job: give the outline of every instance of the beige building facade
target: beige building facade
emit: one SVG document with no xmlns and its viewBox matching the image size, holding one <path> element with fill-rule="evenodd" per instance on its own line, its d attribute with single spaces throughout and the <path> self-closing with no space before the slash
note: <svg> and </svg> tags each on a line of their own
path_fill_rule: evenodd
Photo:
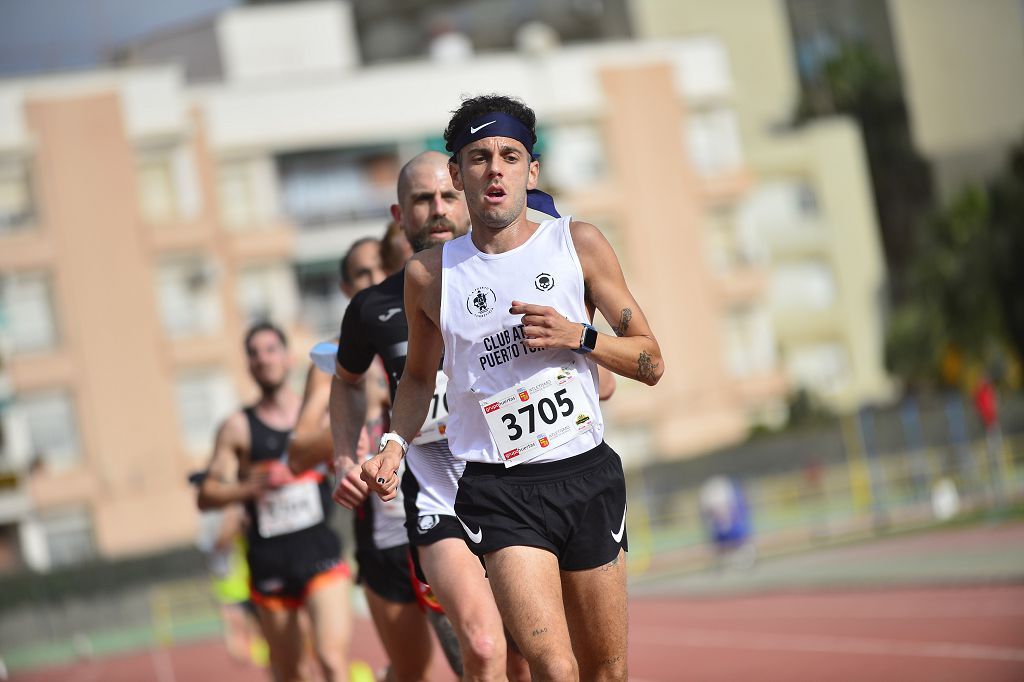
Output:
<svg viewBox="0 0 1024 682">
<path fill-rule="evenodd" d="M 736 107 L 736 91 L 723 45 L 713 38 L 605 44 L 490 55 L 439 64 L 427 61 L 367 68 L 354 65 L 341 4 L 312 2 L 285 8 L 233 10 L 223 21 L 229 73 L 223 81 L 189 86 L 175 67 L 150 67 L 0 82 L 0 160 L 8 224 L 0 235 L 3 305 L 0 325 L 7 396 L 3 413 L 6 439 L 0 462 L 14 484 L 0 490 L 0 555 L 42 570 L 96 555 L 114 558 L 191 542 L 198 521 L 186 475 L 206 462 L 216 422 L 254 393 L 245 371 L 240 339 L 248 322 L 268 316 L 293 331 L 295 356 L 337 325 L 342 310 L 328 294 L 336 285 L 336 259 L 357 237 L 382 234 L 398 166 L 413 154 L 432 147 L 462 93 L 493 92 L 493 74 L 501 72 L 504 92 L 521 97 L 537 110 L 544 155 L 541 183 L 555 194 L 562 211 L 599 224 L 617 249 L 629 282 L 660 338 L 669 373 L 653 390 L 623 379 L 609 408 L 610 436 L 628 466 L 698 453 L 742 439 L 753 425 L 784 420 L 786 388 L 770 306 L 770 272 L 754 259 L 738 258 L 719 228 L 738 219 L 754 188 Z M 310 51 L 304 53 L 271 29 L 283 10 L 299 25 L 338 21 L 338 31 L 291 31 Z"/>
<path fill-rule="evenodd" d="M 783 369 L 791 390 L 805 390 L 822 405 L 837 411 L 855 410 L 862 404 L 891 399 L 894 389 L 883 367 L 883 295 L 886 274 L 860 131 L 852 121 L 837 118 L 794 129 L 790 124 L 801 92 L 784 0 L 713 2 L 694 0 L 636 0 L 632 5 L 635 28 L 641 37 L 716 35 L 727 52 L 736 84 L 736 111 L 753 180 L 744 205 L 736 216 L 722 220 L 716 234 L 727 252 L 718 261 L 756 263 L 763 269 Z"/>
<path fill-rule="evenodd" d="M 100 74 L 2 84 L 5 132 L 4 164 L 17 168 L 30 218 L 0 234 L 0 266 L 4 287 L 4 365 L 10 396 L 4 415 L 3 469 L 14 473 L 12 485 L 0 492 L 0 523 L 9 528 L 4 538 L 21 549 L 7 552 L 13 562 L 43 568 L 88 558 L 141 553 L 192 541 L 197 522 L 186 474 L 205 465 L 216 421 L 234 408 L 238 396 L 251 396 L 241 346 L 246 313 L 238 301 L 239 283 L 250 268 L 290 262 L 292 231 L 280 223 L 241 238 L 220 228 L 214 171 L 199 115 L 191 114 L 174 70 Z"/>
</svg>

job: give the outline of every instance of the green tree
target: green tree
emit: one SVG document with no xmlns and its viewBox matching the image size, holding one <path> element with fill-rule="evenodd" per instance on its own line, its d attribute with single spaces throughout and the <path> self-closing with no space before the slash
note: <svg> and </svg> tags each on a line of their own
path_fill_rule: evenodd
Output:
<svg viewBox="0 0 1024 682">
<path fill-rule="evenodd" d="M 1024 141 L 1012 152 L 1008 169 L 985 188 L 966 188 L 943 210 L 934 212 L 918 229 L 913 262 L 906 277 L 907 297 L 891 314 L 887 343 L 887 361 L 891 370 L 914 388 L 942 382 L 963 382 L 982 374 L 998 379 L 1010 356 L 1024 358 L 1024 236 Z"/>
<path fill-rule="evenodd" d="M 1006 334 L 1018 360 L 1024 359 L 1024 136 L 1011 153 L 1007 170 L 992 183 L 990 191 L 991 199 L 991 234 L 990 247 L 996 290 L 1004 321 Z"/>
</svg>

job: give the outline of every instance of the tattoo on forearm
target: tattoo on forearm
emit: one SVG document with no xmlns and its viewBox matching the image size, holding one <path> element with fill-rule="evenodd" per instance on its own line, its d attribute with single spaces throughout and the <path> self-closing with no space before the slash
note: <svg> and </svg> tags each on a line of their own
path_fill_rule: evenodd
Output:
<svg viewBox="0 0 1024 682">
<path fill-rule="evenodd" d="M 655 371 L 659 367 L 659 363 L 655 363 L 646 351 L 641 351 L 638 360 L 637 378 L 641 380 L 655 380 Z"/>
<path fill-rule="evenodd" d="M 538 628 L 533 630 L 531 634 L 531 636 L 535 637 L 539 635 L 544 634 L 548 632 L 548 628 L 546 627 L 542 627 L 544 628 Z"/>
<path fill-rule="evenodd" d="M 620 320 L 617 326 L 613 328 L 613 330 L 617 336 L 624 336 L 628 330 L 632 316 L 632 312 L 630 308 L 623 308 L 620 314 Z"/>
</svg>

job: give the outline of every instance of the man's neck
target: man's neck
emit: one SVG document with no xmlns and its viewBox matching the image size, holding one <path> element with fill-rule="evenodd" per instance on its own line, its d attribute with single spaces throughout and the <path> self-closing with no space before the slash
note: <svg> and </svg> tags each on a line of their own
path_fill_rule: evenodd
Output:
<svg viewBox="0 0 1024 682">
<path fill-rule="evenodd" d="M 540 224 L 527 220 L 525 209 L 520 215 L 507 226 L 499 227 L 493 227 L 486 225 L 477 216 L 472 216 L 472 224 L 471 239 L 478 250 L 484 253 L 493 254 L 499 254 L 512 250 L 525 243 L 536 231 Z"/>
<path fill-rule="evenodd" d="M 287 384 L 283 384 L 273 389 L 261 391 L 261 395 L 256 404 L 257 410 L 269 413 L 286 413 L 292 410 L 295 406 L 298 400 L 298 395 L 287 386 Z"/>
</svg>

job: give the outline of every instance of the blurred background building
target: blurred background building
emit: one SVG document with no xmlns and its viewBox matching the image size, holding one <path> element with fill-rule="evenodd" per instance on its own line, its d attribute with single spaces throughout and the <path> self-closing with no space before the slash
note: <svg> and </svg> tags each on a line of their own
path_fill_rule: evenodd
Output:
<svg viewBox="0 0 1024 682">
<path fill-rule="evenodd" d="M 848 46 L 870 46 L 906 105 L 905 134 L 920 153 L 921 201 L 993 176 L 1024 126 L 1024 8 L 1018 0 L 765 1 L 617 0 L 388 2 L 319 0 L 247 3 L 184 2 L 195 14 L 157 20 L 129 12 L 107 20 L 94 43 L 59 42 L 0 51 L 6 65 L 0 87 L 0 391 L 4 436 L 0 459 L 0 570 L 50 568 L 91 558 L 139 554 L 190 542 L 197 522 L 185 473 L 205 464 L 217 422 L 253 394 L 240 342 L 247 324 L 267 317 L 289 330 L 296 359 L 316 340 L 334 334 L 346 303 L 338 289 L 337 260 L 356 238 L 383 234 L 400 164 L 423 149 L 442 149 L 440 133 L 462 95 L 496 91 L 522 97 L 538 114 L 543 183 L 562 208 L 600 226 L 616 248 L 634 292 L 658 333 L 670 372 L 653 391 L 622 381 L 609 411 L 615 444 L 629 467 L 693 456 L 740 442 L 753 428 L 782 426 L 797 392 L 837 414 L 896 399 L 897 387 L 886 371 L 883 350 L 892 271 L 909 257 L 907 227 L 892 215 L 875 167 L 872 135 L 845 106 L 827 67 Z"/>
</svg>

